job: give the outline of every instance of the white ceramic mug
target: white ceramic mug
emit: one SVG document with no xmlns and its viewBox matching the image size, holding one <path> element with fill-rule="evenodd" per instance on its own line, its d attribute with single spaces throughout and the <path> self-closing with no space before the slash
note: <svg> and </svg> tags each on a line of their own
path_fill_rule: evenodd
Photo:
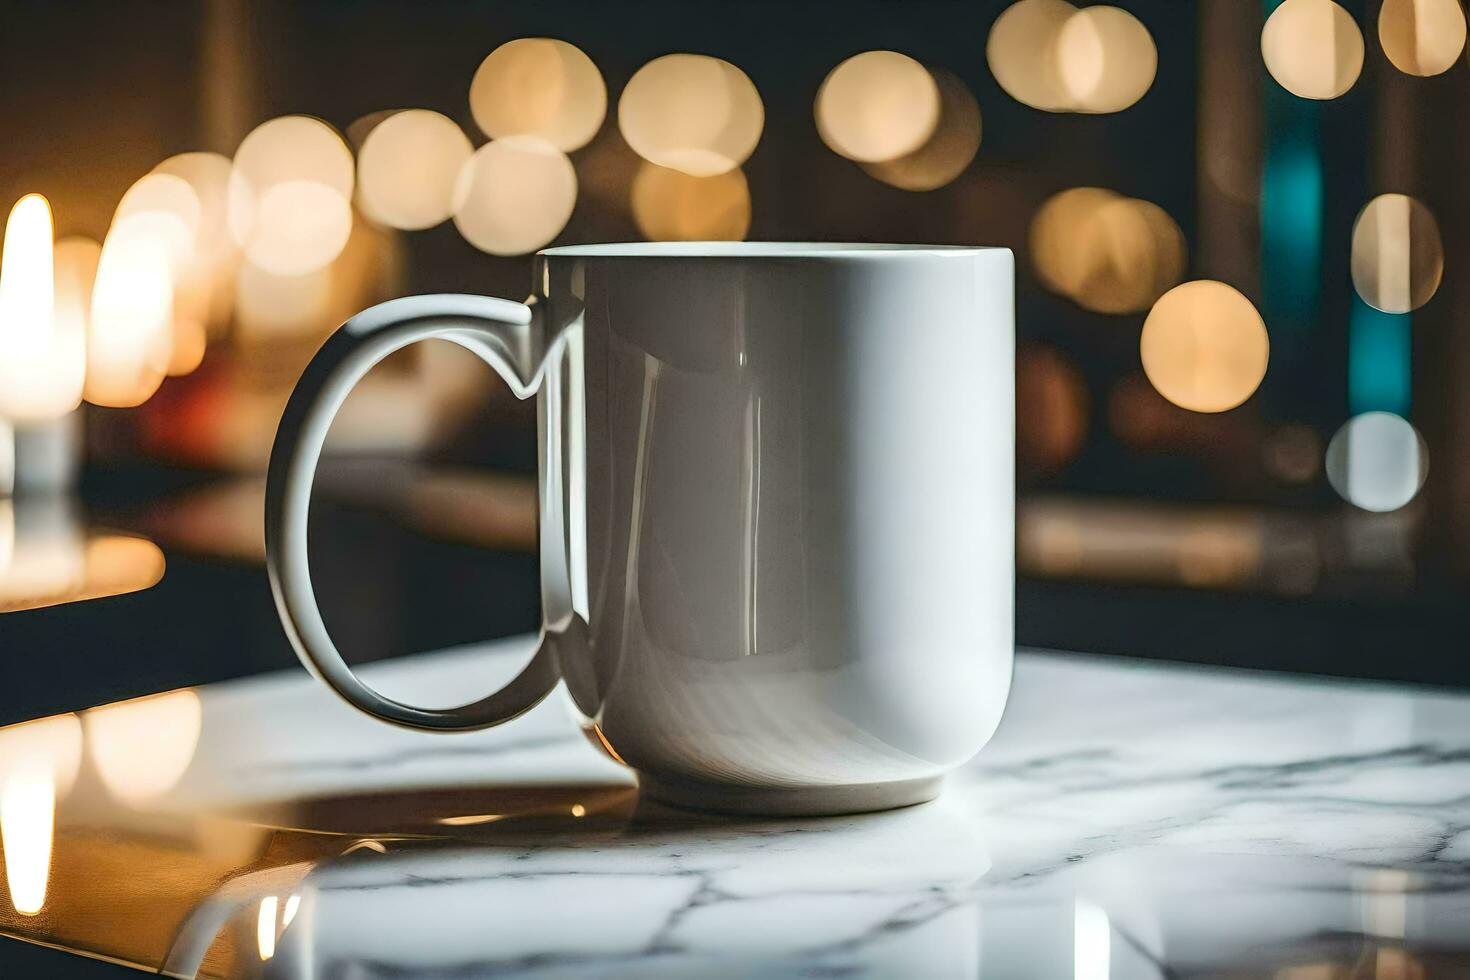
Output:
<svg viewBox="0 0 1470 980">
<path fill-rule="evenodd" d="M 640 773 L 644 793 L 667 802 L 712 809 L 789 814 L 851 812 L 905 805 L 934 797 L 944 772 L 978 752 L 997 726 L 1008 694 L 1013 652 L 1013 257 L 1007 249 L 783 243 L 669 243 L 573 246 L 539 253 L 531 305 L 468 295 L 411 297 L 382 304 L 349 320 L 317 353 L 289 402 L 274 446 L 267 493 L 267 543 L 271 584 L 287 631 L 303 662 L 351 704 L 385 721 L 426 730 L 472 730 L 505 722 L 539 702 L 561 679 L 601 744 Z M 329 638 L 313 595 L 305 546 L 312 479 L 329 425 L 353 385 L 387 354 L 428 337 L 450 340 L 482 356 L 521 398 L 538 398 L 543 641 L 527 667 L 503 689 L 459 708 L 428 710 L 386 698 L 357 679 Z"/>
</svg>

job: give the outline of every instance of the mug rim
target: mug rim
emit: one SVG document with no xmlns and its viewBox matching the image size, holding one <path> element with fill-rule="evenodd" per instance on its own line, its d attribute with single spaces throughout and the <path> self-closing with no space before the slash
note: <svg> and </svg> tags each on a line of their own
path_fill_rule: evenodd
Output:
<svg viewBox="0 0 1470 980">
<path fill-rule="evenodd" d="M 665 242 L 624 242 L 565 245 L 539 250 L 536 255 L 550 257 L 631 258 L 850 258 L 896 255 L 959 255 L 998 252 L 1009 253 L 1011 249 L 997 246 L 947 245 L 838 242 L 701 241 L 669 241 Z"/>
</svg>

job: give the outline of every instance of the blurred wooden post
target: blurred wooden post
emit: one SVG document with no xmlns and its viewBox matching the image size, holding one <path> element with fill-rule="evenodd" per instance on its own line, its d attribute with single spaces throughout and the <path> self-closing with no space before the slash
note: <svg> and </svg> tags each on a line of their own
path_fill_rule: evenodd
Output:
<svg viewBox="0 0 1470 980">
<path fill-rule="evenodd" d="M 257 23 L 269 15 L 272 4 L 247 0 L 206 0 L 200 27 L 199 62 L 198 135 L 204 149 L 232 156 L 240 141 L 261 119 Z"/>
<path fill-rule="evenodd" d="M 1197 220 L 1192 275 L 1218 279 L 1236 287 L 1259 306 L 1260 302 L 1260 221 L 1259 212 L 1263 133 L 1263 73 L 1250 59 L 1259 59 L 1260 33 L 1263 20 L 1261 4 L 1242 0 L 1199 0 L 1198 77 L 1198 107 Z"/>
</svg>

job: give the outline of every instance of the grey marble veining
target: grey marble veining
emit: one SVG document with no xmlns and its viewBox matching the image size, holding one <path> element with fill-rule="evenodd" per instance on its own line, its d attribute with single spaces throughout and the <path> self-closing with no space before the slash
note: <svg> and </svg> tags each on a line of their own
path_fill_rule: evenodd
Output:
<svg viewBox="0 0 1470 980">
<path fill-rule="evenodd" d="M 1166 666 L 1124 660 L 1027 653 L 1019 657 L 1011 705 L 997 737 L 931 804 L 863 817 L 768 821 L 704 817 L 637 803 L 631 776 L 581 733 L 565 703 L 552 699 L 511 726 L 463 737 L 427 736 L 367 722 L 295 673 L 199 689 L 202 723 L 191 760 L 175 784 L 151 797 L 121 802 L 83 776 L 57 810 L 56 867 L 99 826 L 110 840 L 192 840 L 197 853 L 233 854 L 182 900 L 147 957 L 63 915 L 71 880 L 53 873 L 54 916 L 16 917 L 0 902 L 0 930 L 191 976 L 197 971 L 287 977 L 877 977 L 1124 978 L 1143 977 L 1402 978 L 1470 975 L 1470 698 L 1429 691 Z M 524 640 L 370 667 L 374 682 L 396 696 L 443 702 L 514 670 Z"/>
</svg>

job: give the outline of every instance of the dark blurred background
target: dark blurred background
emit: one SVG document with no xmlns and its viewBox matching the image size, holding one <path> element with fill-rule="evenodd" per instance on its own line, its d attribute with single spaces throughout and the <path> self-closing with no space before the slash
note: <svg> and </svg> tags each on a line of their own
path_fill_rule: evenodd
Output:
<svg viewBox="0 0 1470 980">
<path fill-rule="evenodd" d="M 1147 0 L 1076 11 L 1059 0 L 682 4 L 210 1 L 192 4 L 9 2 L 0 13 L 0 202 L 44 194 L 56 226 L 54 323 L 86 332 L 85 404 L 72 413 L 61 368 L 55 397 L 0 389 L 15 434 L 0 449 L 14 492 L 0 506 L 0 722 L 292 664 L 262 567 L 261 477 L 283 399 L 312 351 L 345 316 L 382 298 L 434 290 L 525 296 L 535 249 L 549 244 L 667 238 L 967 243 L 1008 246 L 1017 252 L 1018 642 L 1025 645 L 1465 686 L 1470 561 L 1470 290 L 1461 286 L 1469 201 L 1460 113 L 1470 71 L 1454 33 L 1380 21 L 1379 0 Z M 535 629 L 538 622 L 534 529 L 534 407 L 517 403 L 463 351 L 429 344 L 379 368 L 339 416 L 314 507 L 313 562 L 329 627 L 362 661 Z M 35 378 L 18 337 L 25 290 L 19 271 L 0 287 L 0 357 Z M 0 259 L 26 270 L 18 229 Z"/>
</svg>

